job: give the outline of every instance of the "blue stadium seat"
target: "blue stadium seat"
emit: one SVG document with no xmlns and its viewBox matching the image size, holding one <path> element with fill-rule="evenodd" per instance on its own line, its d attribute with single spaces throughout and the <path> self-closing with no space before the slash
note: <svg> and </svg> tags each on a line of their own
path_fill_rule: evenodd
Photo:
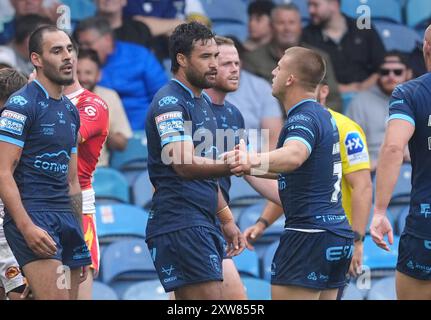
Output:
<svg viewBox="0 0 431 320">
<path fill-rule="evenodd" d="M 243 178 L 239 178 L 232 175 L 231 179 L 231 183 L 232 181 L 230 192 L 229 191 L 231 206 L 239 205 L 248 205 L 256 203 L 259 199 L 263 199 Z"/>
<path fill-rule="evenodd" d="M 169 296 L 164 290 L 159 280 L 148 280 L 146 281 L 142 281 L 132 285 L 125 291 L 123 297 L 122 295 L 122 300 L 169 300 Z"/>
<path fill-rule="evenodd" d="M 92 295 L 93 300 L 118 300 L 118 298 L 116 292 L 111 288 L 105 284 L 98 281 L 94 281 L 93 284 L 93 297 Z"/>
<path fill-rule="evenodd" d="M 94 173 L 93 182 L 93 186 L 95 193 L 96 198 L 99 205 L 103 200 L 107 200 L 113 202 L 119 202 L 128 203 L 130 199 L 129 188 L 128 183 L 124 176 L 121 173 L 114 169 L 108 168 L 97 168 Z"/>
<path fill-rule="evenodd" d="M 270 282 L 260 279 L 253 278 L 247 277 L 242 277 L 241 279 L 245 288 L 248 300 L 271 300 L 271 287 Z"/>
<path fill-rule="evenodd" d="M 212 28 L 215 34 L 222 36 L 235 36 L 239 41 L 243 42 L 247 39 L 248 33 L 247 25 L 242 23 L 236 22 L 224 22 L 220 21 L 220 22 L 214 22 Z"/>
<path fill-rule="evenodd" d="M 245 249 L 240 255 L 233 257 L 233 260 L 240 275 L 252 276 L 257 278 L 260 276 L 259 265 L 259 259 L 256 253 L 256 252 Z"/>
<path fill-rule="evenodd" d="M 247 14 L 248 0 L 234 0 L 236 1 L 228 0 L 201 0 L 206 15 L 210 18 L 213 23 L 226 22 L 241 23 L 245 25 L 247 24 Z"/>
<path fill-rule="evenodd" d="M 145 238 L 147 221 L 148 219 L 148 213 L 144 210 L 135 206 L 123 204 L 113 204 L 111 205 L 96 206 L 96 216 L 97 234 L 101 243 L 109 243 L 116 239 L 120 239 L 124 237 L 136 237 Z"/>
<path fill-rule="evenodd" d="M 401 235 L 404 230 L 406 222 L 406 219 L 409 213 L 409 209 L 410 207 L 409 205 L 405 205 L 400 211 L 397 221 L 397 234 L 400 235 Z"/>
<path fill-rule="evenodd" d="M 267 202 L 265 201 L 259 201 L 259 202 L 246 208 L 242 210 L 238 220 L 238 225 L 241 231 L 245 231 L 249 227 L 255 224 L 256 221 L 260 216 Z M 279 239 L 284 230 L 285 217 L 283 215 L 278 219 L 269 227 L 265 231 L 261 238 L 258 242 L 272 242 Z"/>
<path fill-rule="evenodd" d="M 371 18 L 373 22 L 377 19 L 379 19 L 396 22 L 398 23 L 402 23 L 402 7 L 399 1 L 395 0 L 367 0 L 365 5 L 370 7 Z M 363 13 L 358 14 L 357 10 L 359 6 L 363 5 L 363 0 L 350 0 L 346 1 L 342 1 L 342 10 L 345 14 L 354 18 L 358 17 Z"/>
<path fill-rule="evenodd" d="M 135 131 L 132 138 L 129 139 L 126 149 L 123 151 L 116 151 L 112 152 L 110 162 L 111 167 L 115 169 L 123 171 L 145 169 L 147 166 L 148 153 L 147 144 L 147 140 L 145 132 L 141 131 Z"/>
<path fill-rule="evenodd" d="M 410 163 L 404 163 L 401 167 L 399 176 L 395 187 L 392 195 L 392 199 L 391 202 L 398 202 L 396 203 L 402 202 L 409 203 L 410 199 L 411 185 L 411 180 L 412 168 Z"/>
<path fill-rule="evenodd" d="M 399 238 L 398 236 L 394 235 L 394 244 L 390 247 L 391 251 L 389 252 L 382 249 L 375 244 L 370 236 L 366 236 L 364 243 L 364 250 L 363 265 L 368 266 L 373 274 L 376 276 L 387 271 L 391 273 L 394 271 L 397 263 Z M 388 243 L 386 236 L 384 240 Z"/>
<path fill-rule="evenodd" d="M 62 0 L 61 2 L 66 5 L 69 6 L 71 14 L 71 19 L 74 21 L 78 21 L 94 16 L 96 13 L 96 6 L 93 0 Z"/>
<path fill-rule="evenodd" d="M 386 50 L 390 51 L 394 50 L 409 53 L 413 51 L 422 41 L 421 36 L 415 30 L 408 27 L 404 25 L 388 22 L 382 21 L 376 21 L 374 25 L 381 38 Z"/>
<path fill-rule="evenodd" d="M 271 267 L 274 256 L 279 244 L 279 241 L 277 241 L 268 246 L 264 254 L 263 259 L 263 278 L 268 281 L 270 281 L 271 277 Z"/>
<path fill-rule="evenodd" d="M 428 0 L 409 0 L 407 3 L 406 10 L 407 20 L 407 24 L 412 27 L 415 27 L 423 21 L 430 18 L 431 16 L 431 2 Z"/>
<path fill-rule="evenodd" d="M 369 292 L 368 296 L 368 300 L 397 300 L 396 294 L 395 281 L 395 277 L 387 277 L 374 282 Z"/>
<path fill-rule="evenodd" d="M 132 187 L 132 193 L 134 201 L 134 204 L 140 207 L 147 208 L 150 206 L 152 200 L 153 192 L 153 186 L 150 180 L 148 171 L 142 171 L 136 179 Z"/>
<path fill-rule="evenodd" d="M 345 288 L 343 293 L 342 300 L 364 300 L 365 298 L 364 294 L 357 287 L 355 281 L 351 282 L 349 282 L 348 286 Z"/>
<path fill-rule="evenodd" d="M 124 240 L 113 243 L 107 247 L 101 260 L 102 276 L 103 282 L 109 285 L 117 292 L 118 296 L 122 297 L 127 288 L 139 281 L 146 280 L 152 280 L 158 278 L 151 256 L 146 244 L 145 240 L 135 239 Z"/>
</svg>

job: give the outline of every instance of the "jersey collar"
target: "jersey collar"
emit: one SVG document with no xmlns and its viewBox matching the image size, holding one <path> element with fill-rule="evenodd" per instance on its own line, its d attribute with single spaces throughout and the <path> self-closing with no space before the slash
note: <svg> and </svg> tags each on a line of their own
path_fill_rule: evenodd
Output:
<svg viewBox="0 0 431 320">
<path fill-rule="evenodd" d="M 189 93 L 192 98 L 196 98 L 195 97 L 191 89 L 189 88 L 184 84 L 180 81 L 178 79 L 172 78 L 172 82 L 173 81 L 177 83 L 185 90 Z M 212 103 L 212 101 L 208 94 L 203 91 L 202 92 L 201 96 L 202 96 L 208 101 L 211 103 Z"/>
<path fill-rule="evenodd" d="M 307 102 L 317 102 L 316 99 L 306 99 L 302 100 L 293 106 L 287 113 L 287 118 L 291 112 L 298 107 L 303 104 Z"/>
</svg>

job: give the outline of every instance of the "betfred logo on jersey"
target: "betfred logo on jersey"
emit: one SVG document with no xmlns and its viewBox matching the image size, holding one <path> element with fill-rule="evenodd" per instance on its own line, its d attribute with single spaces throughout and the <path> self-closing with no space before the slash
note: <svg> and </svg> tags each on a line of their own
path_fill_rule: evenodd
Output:
<svg viewBox="0 0 431 320">
<path fill-rule="evenodd" d="M 161 137 L 167 134 L 184 131 L 184 122 L 182 114 L 182 112 L 174 111 L 175 112 L 170 112 L 162 114 L 156 117 L 155 120 L 157 128 Z"/>
<path fill-rule="evenodd" d="M 7 110 L 5 110 L 1 115 L 2 117 L 10 119 L 15 120 L 23 124 L 25 124 L 25 122 L 27 118 L 28 117 L 24 115 L 13 111 Z"/>
<path fill-rule="evenodd" d="M 358 164 L 369 161 L 368 153 L 366 149 L 365 144 L 359 132 L 349 132 L 346 137 L 345 141 L 345 145 L 347 153 L 347 157 L 350 165 Z"/>
</svg>

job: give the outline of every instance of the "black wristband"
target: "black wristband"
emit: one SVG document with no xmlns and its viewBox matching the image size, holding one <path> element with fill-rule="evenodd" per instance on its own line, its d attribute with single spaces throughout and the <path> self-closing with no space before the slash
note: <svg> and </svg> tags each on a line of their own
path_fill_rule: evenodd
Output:
<svg viewBox="0 0 431 320">
<path fill-rule="evenodd" d="M 365 236 L 356 231 L 354 231 L 354 242 L 359 242 L 357 241 L 364 242 L 365 238 Z"/>
<path fill-rule="evenodd" d="M 256 222 L 256 223 L 260 222 L 264 224 L 266 229 L 267 228 L 269 227 L 269 222 L 265 219 L 261 217 L 259 217 Z"/>
</svg>

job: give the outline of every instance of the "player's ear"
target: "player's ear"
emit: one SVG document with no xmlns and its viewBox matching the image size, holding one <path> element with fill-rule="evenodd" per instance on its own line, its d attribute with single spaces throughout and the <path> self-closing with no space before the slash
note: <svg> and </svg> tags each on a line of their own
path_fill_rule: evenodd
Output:
<svg viewBox="0 0 431 320">
<path fill-rule="evenodd" d="M 286 81 L 286 85 L 287 87 L 292 85 L 294 83 L 295 79 L 294 75 L 292 74 L 291 74 L 287 77 Z"/>
<path fill-rule="evenodd" d="M 43 66 L 41 59 L 41 55 L 37 54 L 36 52 L 32 52 L 30 58 L 30 59 L 32 63 L 35 67 L 39 67 L 39 68 Z"/>
<path fill-rule="evenodd" d="M 187 66 L 187 58 L 184 54 L 180 53 L 178 53 L 176 57 L 177 61 L 180 66 L 184 68 L 185 67 Z"/>
</svg>

